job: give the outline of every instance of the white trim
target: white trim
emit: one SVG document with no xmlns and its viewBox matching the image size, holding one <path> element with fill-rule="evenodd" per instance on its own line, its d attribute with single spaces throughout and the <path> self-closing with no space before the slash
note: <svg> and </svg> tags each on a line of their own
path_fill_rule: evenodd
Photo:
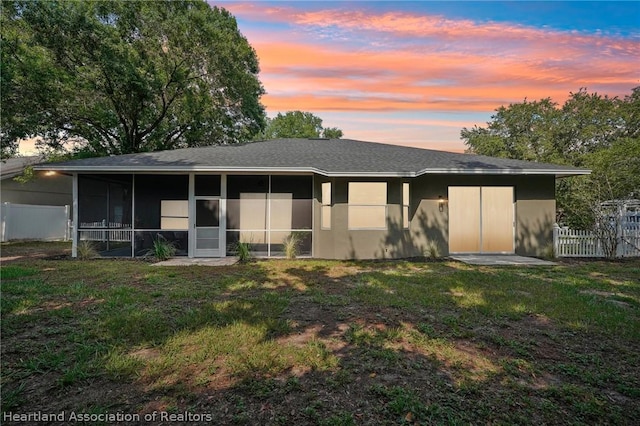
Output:
<svg viewBox="0 0 640 426">
<path fill-rule="evenodd" d="M 132 175 L 131 192 L 132 190 L 131 199 L 131 213 L 132 217 L 131 220 L 131 230 L 132 234 L 131 245 L 131 257 L 135 259 L 135 230 L 136 232 L 135 225 L 135 175 Z"/>
<path fill-rule="evenodd" d="M 313 173 L 329 177 L 378 177 L 382 178 L 395 177 L 402 177 L 413 178 L 428 174 L 482 175 L 553 175 L 560 177 L 591 174 L 591 170 L 534 169 L 490 168 L 486 169 L 478 168 L 473 169 L 455 168 L 426 168 L 416 172 L 355 172 L 351 171 L 341 172 L 331 172 L 313 167 L 299 168 L 277 167 L 273 168 L 265 167 L 240 167 L 236 168 L 230 167 L 164 167 L 138 166 L 133 172 L 131 166 L 113 166 L 102 168 L 100 166 L 88 167 L 62 166 L 58 167 L 42 165 L 33 168 L 40 171 L 45 170 L 78 172 L 87 173 L 116 173 L 145 174 L 150 172 L 172 174 L 179 173 L 183 174 L 194 173 L 226 173 L 233 174 L 240 173 L 245 174 L 249 173 L 264 174 L 308 174 Z"/>
<path fill-rule="evenodd" d="M 226 213 L 227 203 L 227 174 L 221 174 L 220 191 L 220 216 L 219 220 L 220 236 L 219 235 L 220 245 L 219 249 L 220 251 L 220 257 L 226 257 L 227 253 L 226 252 L 226 219 L 227 211 Z"/>
<path fill-rule="evenodd" d="M 479 222 L 480 226 L 479 233 L 479 253 L 487 254 L 483 252 L 484 230 L 484 225 L 483 218 L 484 220 L 483 209 L 483 186 L 478 186 L 479 192 Z"/>
<path fill-rule="evenodd" d="M 266 219 L 267 237 L 267 256 L 270 257 L 271 255 L 271 194 L 271 182 L 272 176 L 271 173 L 268 177 L 268 191 L 266 195 L 267 207 L 266 215 L 267 215 Z"/>
<path fill-rule="evenodd" d="M 556 175 L 560 176 L 579 175 L 586 175 L 591 174 L 591 170 L 573 170 L 551 169 L 520 169 L 506 168 L 502 169 L 498 168 L 492 169 L 494 168 L 481 169 L 483 168 L 469 169 L 451 168 L 449 169 L 445 168 L 439 169 L 427 168 L 413 174 L 411 177 L 416 177 L 428 174 L 451 174 L 474 175 Z"/>
<path fill-rule="evenodd" d="M 79 206 L 78 197 L 78 174 L 73 172 L 72 183 L 72 191 L 73 213 L 73 225 L 72 248 L 72 257 L 75 258 L 77 257 L 78 242 L 79 225 L 78 204 Z"/>
<path fill-rule="evenodd" d="M 135 231 L 138 232 L 188 232 L 188 229 L 179 229 L 173 228 L 169 229 L 151 228 L 136 228 Z M 96 230 L 107 231 L 107 230 L 114 231 L 133 231 L 133 229 L 131 228 L 90 228 L 84 227 L 79 230 L 86 231 Z"/>
<path fill-rule="evenodd" d="M 189 174 L 188 191 L 188 257 L 191 258 L 195 257 L 195 246 L 196 248 L 195 239 L 196 237 L 195 226 L 195 177 L 194 172 Z"/>
<path fill-rule="evenodd" d="M 194 236 L 193 241 L 193 257 L 224 257 L 222 247 L 222 240 L 221 235 L 223 231 L 221 224 L 221 219 L 220 217 L 222 213 L 220 208 L 221 200 L 221 196 L 194 196 L 194 209 L 193 222 L 194 220 L 193 233 Z M 195 205 L 198 200 L 214 200 L 218 201 L 218 226 L 207 226 L 199 227 L 195 225 L 197 211 L 196 213 Z M 218 249 L 197 249 L 197 229 L 218 229 Z"/>
<path fill-rule="evenodd" d="M 516 228 L 517 218 L 516 201 L 517 203 L 515 191 L 516 193 L 516 188 L 517 187 L 513 186 L 512 195 L 512 199 L 513 219 L 512 230 L 513 234 L 512 249 L 512 253 L 515 254 L 516 250 L 516 233 L 517 229 Z"/>
<path fill-rule="evenodd" d="M 201 176 L 210 176 L 217 175 L 213 173 L 203 174 L 189 173 L 189 238 L 189 257 L 207 257 L 206 253 L 198 255 L 197 250 L 197 237 L 195 219 L 196 221 L 196 200 L 203 199 L 215 199 L 219 201 L 219 246 L 217 250 L 209 249 L 201 249 L 210 251 L 209 255 L 212 257 L 226 257 L 226 201 L 227 189 L 226 184 L 227 176 L 224 174 L 220 174 L 220 181 L 219 196 L 211 196 L 207 195 L 199 196 L 195 195 L 195 181 L 196 175 Z M 212 254 L 216 250 L 217 254 Z"/>
<path fill-rule="evenodd" d="M 276 232 L 311 232 L 314 230 L 307 228 L 299 228 L 297 229 L 271 229 L 271 231 Z M 268 229 L 243 229 L 236 228 L 232 229 L 227 229 L 227 231 L 232 232 L 266 232 L 270 230 Z"/>
<path fill-rule="evenodd" d="M 315 228 L 316 212 L 315 213 L 316 207 L 315 203 L 316 197 L 315 175 L 316 174 L 312 175 L 311 190 L 311 216 L 312 214 L 311 223 L 311 229 L 312 233 L 311 242 L 311 257 L 314 258 L 315 248 L 315 243 L 313 235 L 313 229 Z M 320 223 L 321 221 L 323 219 L 320 219 Z"/>
</svg>

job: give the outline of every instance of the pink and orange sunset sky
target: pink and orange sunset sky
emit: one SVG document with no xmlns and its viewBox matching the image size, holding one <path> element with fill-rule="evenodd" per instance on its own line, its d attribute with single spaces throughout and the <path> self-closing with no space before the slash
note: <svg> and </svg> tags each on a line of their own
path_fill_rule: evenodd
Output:
<svg viewBox="0 0 640 426">
<path fill-rule="evenodd" d="M 248 2 L 212 1 L 211 4 L 226 8 L 236 17 L 240 29 L 258 53 L 261 68 L 260 77 L 267 93 L 263 98 L 269 117 L 291 110 L 309 111 L 323 118 L 325 126 L 343 128 L 344 137 L 451 151 L 462 151 L 465 147 L 460 139 L 461 128 L 485 125 L 497 107 L 511 103 L 550 97 L 560 104 L 570 93 L 585 87 L 591 92 L 623 97 L 640 84 L 640 2 L 382 2 L 371 1 L 339 2 Z"/>
</svg>

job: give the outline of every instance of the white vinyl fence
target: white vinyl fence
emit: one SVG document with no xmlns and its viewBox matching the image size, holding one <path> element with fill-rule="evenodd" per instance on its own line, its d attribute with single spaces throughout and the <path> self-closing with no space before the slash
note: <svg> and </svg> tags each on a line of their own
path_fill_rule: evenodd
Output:
<svg viewBox="0 0 640 426">
<path fill-rule="evenodd" d="M 2 204 L 0 213 L 1 219 L 0 240 L 3 242 L 14 240 L 61 240 L 68 241 L 71 235 L 70 228 L 70 206 L 53 206 L 37 205 L 15 204 L 6 202 Z"/>
<path fill-rule="evenodd" d="M 554 245 L 555 255 L 559 257 L 605 257 L 601 243 L 592 231 L 574 230 L 564 227 L 554 226 Z M 633 224 L 629 223 L 622 227 L 619 232 L 619 239 L 617 247 L 616 257 L 640 257 L 640 224 Z"/>
</svg>

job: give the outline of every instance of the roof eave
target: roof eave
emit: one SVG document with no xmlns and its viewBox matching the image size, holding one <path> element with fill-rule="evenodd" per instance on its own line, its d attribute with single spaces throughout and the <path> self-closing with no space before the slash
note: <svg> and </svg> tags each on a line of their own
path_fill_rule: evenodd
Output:
<svg viewBox="0 0 640 426">
<path fill-rule="evenodd" d="M 35 165 L 34 170 L 79 173 L 190 173 L 206 172 L 227 173 L 312 173 L 330 177 L 400 177 L 411 178 L 429 174 L 484 175 L 553 175 L 557 177 L 564 177 L 591 174 L 590 170 L 537 169 L 512 169 L 508 168 L 498 169 L 474 169 L 446 168 L 438 169 L 428 168 L 416 172 L 408 171 L 390 172 L 329 171 L 311 167 L 300 167 L 296 168 L 286 167 L 193 167 L 179 166 L 175 167 L 139 166 L 134 169 L 130 166 L 89 167 L 48 164 Z"/>
<path fill-rule="evenodd" d="M 577 175 L 586 175 L 591 173 L 591 170 L 575 169 L 531 169 L 497 168 L 493 169 L 489 168 L 462 169 L 456 168 L 444 168 L 440 169 L 423 169 L 415 175 L 419 176 L 427 174 L 453 174 L 476 175 L 554 175 L 557 177 L 563 177 Z"/>
</svg>

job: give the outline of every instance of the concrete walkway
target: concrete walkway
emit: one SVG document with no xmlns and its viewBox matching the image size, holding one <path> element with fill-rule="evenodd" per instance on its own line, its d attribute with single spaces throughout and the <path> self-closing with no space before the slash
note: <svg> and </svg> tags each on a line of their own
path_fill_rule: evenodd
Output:
<svg viewBox="0 0 640 426">
<path fill-rule="evenodd" d="M 551 266 L 556 265 L 556 263 L 536 258 L 513 255 L 487 254 L 464 254 L 462 255 L 453 255 L 449 258 L 468 264 L 477 265 L 488 265 L 492 266 L 501 265 L 541 266 Z"/>
<path fill-rule="evenodd" d="M 209 266 L 225 266 L 232 265 L 238 262 L 238 257 L 210 258 L 199 258 L 177 257 L 164 261 L 158 262 L 153 264 L 153 266 L 188 266 L 192 265 Z"/>
</svg>

